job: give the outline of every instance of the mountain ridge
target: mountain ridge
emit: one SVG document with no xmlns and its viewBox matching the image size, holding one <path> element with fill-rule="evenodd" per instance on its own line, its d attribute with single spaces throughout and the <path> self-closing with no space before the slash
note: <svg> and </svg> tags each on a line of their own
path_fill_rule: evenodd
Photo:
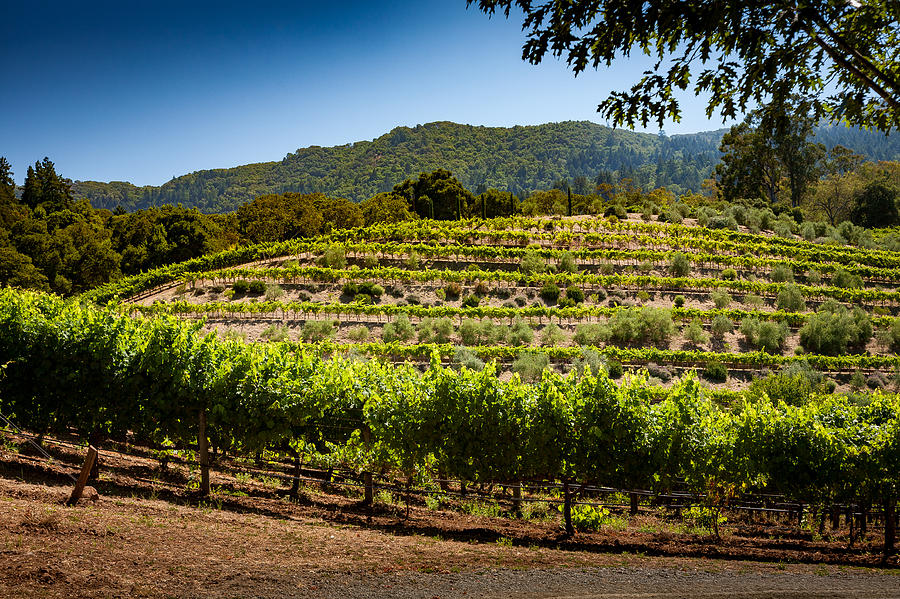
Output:
<svg viewBox="0 0 900 599">
<path fill-rule="evenodd" d="M 610 128 L 586 120 L 506 127 L 491 127 L 439 121 L 409 127 L 401 125 L 376 138 L 327 147 L 312 145 L 287 154 L 282 160 L 196 171 L 175 178 L 159 186 L 136 186 L 128 182 L 75 181 L 73 189 L 77 198 L 87 198 L 94 207 L 112 209 L 120 206 L 128 210 L 177 203 L 209 213 L 227 212 L 260 195 L 292 191 L 305 193 L 318 192 L 359 201 L 388 190 L 409 177 L 440 168 L 448 169 L 467 187 L 475 191 L 493 187 L 523 196 L 536 189 L 545 189 L 562 179 L 576 187 L 593 186 L 596 179 L 618 180 L 627 176 L 643 187 L 667 187 L 674 192 L 698 191 L 719 158 L 718 144 L 726 129 L 666 136 Z M 819 127 L 816 138 L 829 146 L 841 143 L 873 159 L 900 159 L 900 141 L 880 135 L 847 128 Z"/>
</svg>

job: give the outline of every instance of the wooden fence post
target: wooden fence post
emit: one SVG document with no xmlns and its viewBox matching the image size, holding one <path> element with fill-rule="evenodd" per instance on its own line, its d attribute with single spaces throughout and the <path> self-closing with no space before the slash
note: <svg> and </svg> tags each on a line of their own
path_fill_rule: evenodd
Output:
<svg viewBox="0 0 900 599">
<path fill-rule="evenodd" d="M 80 474 L 75 486 L 66 504 L 73 507 L 81 497 L 85 487 L 92 468 L 98 456 L 98 450 L 94 447 L 89 445 L 87 455 Z"/>
</svg>

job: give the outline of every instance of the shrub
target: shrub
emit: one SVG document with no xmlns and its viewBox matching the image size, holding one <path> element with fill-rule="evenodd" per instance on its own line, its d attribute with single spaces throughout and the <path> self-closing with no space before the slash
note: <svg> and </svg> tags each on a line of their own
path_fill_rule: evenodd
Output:
<svg viewBox="0 0 900 599">
<path fill-rule="evenodd" d="M 636 295 L 637 299 L 641 301 L 641 302 L 645 302 L 649 301 L 651 297 L 649 293 L 645 290 L 641 290 Z"/>
<path fill-rule="evenodd" d="M 773 282 L 794 282 L 794 274 L 791 267 L 783 264 L 777 264 L 772 270 L 770 274 L 770 280 Z"/>
<path fill-rule="evenodd" d="M 720 383 L 726 381 L 728 376 L 728 371 L 726 366 L 720 362 L 716 361 L 707 362 L 703 372 L 703 377 L 712 382 L 718 382 Z"/>
<path fill-rule="evenodd" d="M 363 325 L 359 325 L 351 328 L 348 332 L 348 338 L 352 341 L 359 343 L 365 342 L 369 337 L 370 333 L 369 328 Z"/>
<path fill-rule="evenodd" d="M 519 267 L 520 272 L 527 275 L 541 273 L 545 272 L 547 269 L 547 264 L 543 257 L 535 250 L 527 250 L 524 254 Z"/>
<path fill-rule="evenodd" d="M 364 255 L 363 261 L 364 267 L 370 269 L 378 267 L 380 263 L 379 260 L 376 256 L 370 254 Z"/>
<path fill-rule="evenodd" d="M 574 342 L 579 345 L 586 346 L 598 346 L 607 341 L 610 337 L 610 330 L 606 325 L 599 323 L 585 323 L 577 325 L 574 337 Z"/>
<path fill-rule="evenodd" d="M 713 336 L 717 339 L 722 339 L 725 334 L 731 333 L 734 329 L 734 324 L 731 319 L 724 315 L 721 314 L 714 317 L 711 324 L 711 331 Z"/>
<path fill-rule="evenodd" d="M 318 264 L 323 267 L 337 269 L 341 269 L 346 268 L 347 264 L 345 248 L 341 245 L 336 244 L 330 246 L 324 251 L 322 256 L 317 260 Z"/>
<path fill-rule="evenodd" d="M 575 301 L 568 297 L 564 297 L 559 299 L 558 306 L 560 308 L 571 308 L 577 305 Z"/>
<path fill-rule="evenodd" d="M 867 383 L 867 380 L 865 376 L 862 372 L 857 370 L 851 377 L 849 383 L 850 387 L 855 391 L 859 391 L 865 387 Z"/>
<path fill-rule="evenodd" d="M 453 363 L 458 369 L 465 368 L 475 371 L 481 371 L 484 367 L 484 363 L 471 349 L 463 347 L 456 347 L 454 352 Z"/>
<path fill-rule="evenodd" d="M 721 289 L 715 289 L 711 294 L 711 298 L 716 308 L 721 309 L 727 308 L 731 304 L 733 300 L 732 296 L 726 291 Z"/>
<path fill-rule="evenodd" d="M 833 273 L 831 284 L 836 287 L 847 288 L 863 288 L 863 281 L 860 275 L 851 273 L 843 268 L 839 268 Z"/>
<path fill-rule="evenodd" d="M 356 296 L 359 292 L 359 286 L 357 283 L 350 281 L 344 283 L 342 287 L 342 294 L 351 298 Z"/>
<path fill-rule="evenodd" d="M 532 342 L 535 334 L 529 324 L 520 318 L 516 318 L 511 326 L 509 334 L 509 341 L 510 345 L 515 346 L 530 345 Z"/>
<path fill-rule="evenodd" d="M 421 261 L 419 256 L 416 252 L 412 252 L 404 259 L 404 265 L 406 269 L 411 270 L 419 270 L 421 266 Z"/>
<path fill-rule="evenodd" d="M 806 304 L 799 287 L 794 284 L 785 284 L 776 297 L 776 305 L 777 309 L 792 312 L 800 312 L 806 310 Z"/>
<path fill-rule="evenodd" d="M 603 216 L 608 217 L 615 216 L 618 220 L 626 219 L 628 215 L 626 210 L 622 204 L 616 202 L 611 204 L 605 209 Z"/>
<path fill-rule="evenodd" d="M 855 308 L 851 311 L 845 306 L 833 300 L 829 300 L 822 305 L 815 315 L 810 316 L 800 330 L 800 343 L 809 351 L 831 355 L 838 355 L 847 353 L 850 348 L 862 349 L 872 336 L 873 329 L 869 315 L 859 308 Z"/>
<path fill-rule="evenodd" d="M 669 270 L 674 277 L 685 277 L 691 272 L 691 264 L 689 258 L 685 253 L 677 252 L 670 257 L 669 266 Z"/>
<path fill-rule="evenodd" d="M 583 376 L 587 374 L 598 376 L 605 371 L 606 365 L 605 360 L 601 354 L 597 351 L 589 348 L 583 348 L 581 358 L 575 358 L 572 363 L 572 368 L 576 371 L 579 376 Z"/>
<path fill-rule="evenodd" d="M 613 379 L 619 379 L 623 374 L 623 367 L 621 363 L 615 360 L 609 360 L 606 366 L 609 377 Z"/>
<path fill-rule="evenodd" d="M 306 342 L 317 342 L 333 336 L 335 332 L 336 321 L 328 320 L 310 320 L 305 322 L 301 332 L 301 338 Z"/>
<path fill-rule="evenodd" d="M 376 298 L 381 297 L 384 293 L 384 288 L 380 285 L 376 283 L 367 281 L 359 284 L 359 293 L 363 293 L 372 297 Z"/>
<path fill-rule="evenodd" d="M 541 335 L 541 345 L 551 347 L 562 345 L 565 340 L 565 336 L 562 330 L 558 325 L 552 323 L 543 328 Z"/>
<path fill-rule="evenodd" d="M 684 327 L 683 333 L 688 342 L 695 346 L 699 346 L 708 343 L 709 337 L 705 331 L 701 322 L 698 318 L 694 318 L 689 324 Z"/>
<path fill-rule="evenodd" d="M 427 317 L 420 322 L 418 332 L 418 338 L 420 343 L 428 343 L 443 344 L 448 343 L 453 332 L 453 328 L 452 321 L 448 318 L 444 317 L 435 319 Z"/>
<path fill-rule="evenodd" d="M 523 307 L 526 305 L 527 301 L 526 297 L 520 296 L 516 296 L 514 299 L 515 304 L 519 307 Z"/>
<path fill-rule="evenodd" d="M 600 265 L 599 269 L 601 275 L 608 276 L 612 275 L 615 271 L 615 266 L 611 263 L 605 262 Z"/>
<path fill-rule="evenodd" d="M 733 268 L 728 268 L 721 272 L 720 277 L 722 280 L 726 280 L 733 281 L 738 279 L 737 271 Z"/>
<path fill-rule="evenodd" d="M 260 335 L 261 338 L 271 342 L 283 342 L 289 340 L 289 331 L 286 325 L 277 325 L 273 324 L 266 328 Z"/>
<path fill-rule="evenodd" d="M 382 337 L 384 341 L 388 343 L 396 341 L 406 341 L 411 340 L 415 333 L 415 329 L 406 314 L 401 314 L 391 323 L 387 323 L 384 328 Z"/>
<path fill-rule="evenodd" d="M 464 298 L 461 303 L 462 307 L 469 308 L 477 308 L 480 304 L 480 298 L 476 295 L 469 295 Z"/>
<path fill-rule="evenodd" d="M 754 310 L 760 310 L 764 305 L 764 301 L 762 297 L 756 294 L 746 294 L 743 300 L 743 304 L 749 309 Z"/>
<path fill-rule="evenodd" d="M 783 220 L 778 220 L 774 225 L 773 232 L 776 236 L 784 238 L 789 238 L 793 237 L 793 229 L 792 225 L 788 222 Z"/>
<path fill-rule="evenodd" d="M 473 292 L 476 295 L 482 297 L 488 295 L 489 289 L 486 283 L 480 280 L 475 286 Z"/>
<path fill-rule="evenodd" d="M 748 344 L 756 349 L 770 353 L 780 353 L 789 332 L 787 325 L 783 323 L 779 323 L 768 321 L 760 321 L 755 318 L 748 318 L 743 321 L 741 325 L 740 330 Z"/>
<path fill-rule="evenodd" d="M 577 263 L 576 265 L 575 259 L 572 253 L 566 250 L 560 257 L 558 265 L 558 272 L 563 272 L 574 273 L 578 272 Z"/>
<path fill-rule="evenodd" d="M 739 229 L 737 221 L 732 216 L 717 216 L 710 219 L 707 226 L 711 229 L 725 229 L 735 231 Z"/>
<path fill-rule="evenodd" d="M 685 301 L 686 301 L 684 296 L 679 294 L 675 296 L 674 301 L 674 306 L 677 308 L 681 308 L 685 305 Z"/>
<path fill-rule="evenodd" d="M 542 374 L 549 366 L 549 356 L 543 353 L 527 352 L 523 352 L 512 364 L 511 368 L 512 372 L 518 374 L 523 381 L 534 382 L 540 380 Z"/>
<path fill-rule="evenodd" d="M 572 285 L 567 287 L 565 292 L 566 298 L 573 300 L 577 304 L 583 303 L 585 299 L 585 295 L 583 290 L 576 286 Z"/>
<path fill-rule="evenodd" d="M 250 283 L 245 280 L 236 280 L 232 285 L 232 289 L 235 294 L 241 295 L 246 294 L 249 290 Z"/>
<path fill-rule="evenodd" d="M 558 286 L 553 283 L 548 281 L 544 285 L 540 291 L 540 296 L 547 304 L 553 304 L 558 301 L 560 294 L 560 290 Z"/>
<path fill-rule="evenodd" d="M 816 285 L 820 284 L 822 280 L 822 276 L 820 272 L 816 270 L 812 270 L 808 272 L 806 278 L 807 282 L 812 285 Z M 809 224 L 808 222 L 804 224 Z"/>
<path fill-rule="evenodd" d="M 659 379 L 663 383 L 669 382 L 673 377 L 671 369 L 665 366 L 662 366 L 655 363 L 649 363 L 646 367 L 649 376 Z"/>
<path fill-rule="evenodd" d="M 456 282 L 450 282 L 443 288 L 447 298 L 457 298 L 461 295 L 462 291 L 462 287 L 460 283 Z"/>
<path fill-rule="evenodd" d="M 674 334 L 675 328 L 670 311 L 666 309 L 644 307 L 627 309 L 615 313 L 607 320 L 611 339 L 620 343 L 633 343 L 638 342 L 660 344 L 664 343 Z"/>
</svg>

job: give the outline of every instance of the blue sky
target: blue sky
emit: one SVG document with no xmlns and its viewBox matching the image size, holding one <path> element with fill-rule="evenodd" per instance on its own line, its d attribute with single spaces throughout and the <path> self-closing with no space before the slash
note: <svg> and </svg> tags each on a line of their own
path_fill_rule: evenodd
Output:
<svg viewBox="0 0 900 599">
<path fill-rule="evenodd" d="M 0 102 L 0 154 L 8 158 L 21 184 L 28 165 L 48 155 L 62 175 L 79 180 L 122 180 L 157 185 L 189 171 L 280 159 L 297 148 L 312 145 L 328 146 L 377 137 L 396 126 L 446 120 L 477 125 L 506 126 L 568 120 L 601 120 L 595 108 L 610 90 L 630 87 L 646 64 L 643 60 L 622 61 L 609 70 L 589 71 L 575 78 L 563 62 L 548 60 L 536 67 L 521 61 L 522 21 L 488 16 L 465 6 L 465 0 L 431 0 L 380 2 L 201 2 L 157 0 L 62 2 L 31 0 L 6 4 L 0 35 L 5 91 Z M 693 132 L 723 127 L 721 119 L 706 120 L 703 101 L 685 103 L 682 123 L 665 125 L 668 134 Z"/>
</svg>

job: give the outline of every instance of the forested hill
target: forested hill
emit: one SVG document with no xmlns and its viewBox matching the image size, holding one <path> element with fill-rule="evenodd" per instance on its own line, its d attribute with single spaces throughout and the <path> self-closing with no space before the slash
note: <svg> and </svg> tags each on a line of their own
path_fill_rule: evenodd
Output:
<svg viewBox="0 0 900 599">
<path fill-rule="evenodd" d="M 361 201 L 419 173 L 442 168 L 450 170 L 472 192 L 492 187 L 522 195 L 536 189 L 546 189 L 565 178 L 577 193 L 588 193 L 597 179 L 614 181 L 628 176 L 645 188 L 665 186 L 675 193 L 698 189 L 719 158 L 718 145 L 724 130 L 668 137 L 613 129 L 590 122 L 569 122 L 507 128 L 474 126 L 445 122 L 398 128 L 374 140 L 331 147 L 312 146 L 295 151 L 279 162 L 258 163 L 225 169 L 200 171 L 175 178 L 159 187 L 137 187 L 127 182 L 75 182 L 75 197 L 87 197 L 94 207 L 114 209 L 117 205 L 129 210 L 178 203 L 210 213 L 229 211 L 261 194 L 290 192 L 314 192 Z M 872 159 L 900 159 L 900 140 L 843 128 L 820 129 L 820 140 L 828 146 L 842 144 Z"/>
</svg>

